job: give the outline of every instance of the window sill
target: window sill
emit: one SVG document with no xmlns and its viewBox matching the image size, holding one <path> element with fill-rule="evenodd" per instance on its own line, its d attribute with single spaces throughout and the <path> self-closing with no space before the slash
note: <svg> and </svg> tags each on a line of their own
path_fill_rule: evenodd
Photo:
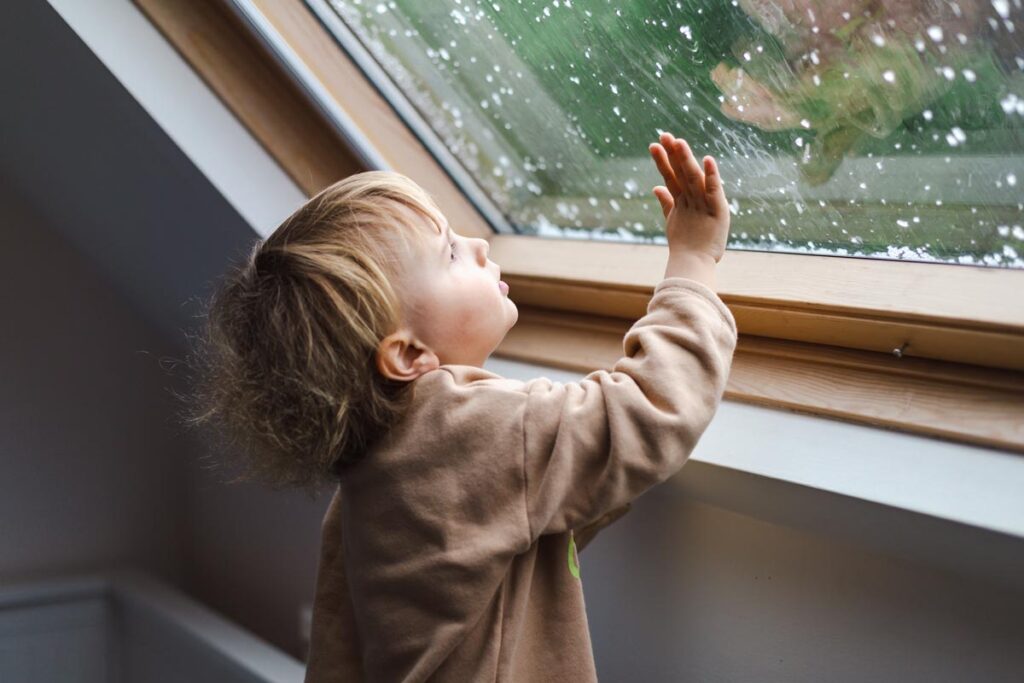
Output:
<svg viewBox="0 0 1024 683">
<path fill-rule="evenodd" d="M 1024 375 L 988 368 L 802 343 L 741 335 L 726 390 L 726 398 L 742 402 L 787 409 L 1024 453 Z M 632 322 L 624 319 L 576 315 L 522 306 L 519 320 L 497 351 L 505 358 L 583 372 L 598 368 L 610 368 L 622 353 L 622 339 Z"/>
<path fill-rule="evenodd" d="M 1024 298 L 1002 297 L 995 294 L 1024 291 L 1024 271 L 860 258 L 729 250 L 718 267 L 718 292 L 736 318 L 741 334 L 888 353 L 900 348 L 902 355 L 1024 371 Z M 664 273 L 668 248 L 661 246 L 501 235 L 492 237 L 491 258 L 500 264 L 517 302 L 548 309 L 631 319 L 644 315 L 649 297 Z"/>
</svg>

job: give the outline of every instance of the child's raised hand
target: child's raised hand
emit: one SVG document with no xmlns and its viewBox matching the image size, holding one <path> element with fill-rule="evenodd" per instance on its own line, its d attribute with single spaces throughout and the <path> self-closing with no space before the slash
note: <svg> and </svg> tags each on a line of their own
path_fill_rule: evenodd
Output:
<svg viewBox="0 0 1024 683">
<path fill-rule="evenodd" d="M 671 252 L 681 250 L 696 254 L 706 254 L 718 262 L 724 254 L 729 232 L 730 214 L 717 164 L 711 156 L 704 156 L 702 170 L 685 140 L 664 131 L 660 137 L 660 142 L 651 144 L 649 149 L 658 169 L 665 181 L 665 186 L 655 186 L 654 191 L 666 218 L 666 234 Z"/>
</svg>

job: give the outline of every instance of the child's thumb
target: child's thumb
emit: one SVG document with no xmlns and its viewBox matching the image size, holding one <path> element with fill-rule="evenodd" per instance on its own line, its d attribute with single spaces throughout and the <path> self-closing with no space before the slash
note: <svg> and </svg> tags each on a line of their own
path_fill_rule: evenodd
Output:
<svg viewBox="0 0 1024 683">
<path fill-rule="evenodd" d="M 671 211 L 674 205 L 674 201 L 672 196 L 668 189 L 664 186 L 659 185 L 654 187 L 653 192 L 660 204 L 664 215 L 667 218 Z"/>
</svg>

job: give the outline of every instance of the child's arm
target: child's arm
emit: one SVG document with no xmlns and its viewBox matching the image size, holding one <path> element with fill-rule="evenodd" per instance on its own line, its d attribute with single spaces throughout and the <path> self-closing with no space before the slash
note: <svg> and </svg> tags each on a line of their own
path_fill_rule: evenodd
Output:
<svg viewBox="0 0 1024 683">
<path fill-rule="evenodd" d="M 624 355 L 610 371 L 595 371 L 578 383 L 561 384 L 540 380 L 530 383 L 523 418 L 527 513 L 531 537 L 585 527 L 609 512 L 623 507 L 652 486 L 667 479 L 681 468 L 717 409 L 723 393 L 736 342 L 736 325 L 731 313 L 712 290 L 716 264 L 724 253 L 730 216 L 715 163 L 706 156 L 703 173 L 684 142 L 663 133 L 663 147 L 654 144 L 651 151 L 667 184 L 654 190 L 666 215 L 670 256 L 664 279 L 656 288 L 646 315 L 634 324 L 624 339 Z"/>
</svg>

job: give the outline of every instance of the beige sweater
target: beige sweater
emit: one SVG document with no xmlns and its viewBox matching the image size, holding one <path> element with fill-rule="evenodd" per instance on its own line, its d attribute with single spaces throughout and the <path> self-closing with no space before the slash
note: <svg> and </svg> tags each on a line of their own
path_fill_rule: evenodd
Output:
<svg viewBox="0 0 1024 683">
<path fill-rule="evenodd" d="M 721 300 L 703 283 L 671 277 L 658 284 L 646 314 L 624 336 L 624 354 L 611 371 L 595 371 L 577 383 L 508 380 L 474 366 L 443 366 L 416 379 L 409 411 L 382 442 L 341 483 L 324 518 L 306 683 L 349 682 L 597 681 L 576 554 L 584 541 L 623 513 L 633 499 L 679 471 L 720 405 L 736 342 L 735 320 Z"/>
</svg>

